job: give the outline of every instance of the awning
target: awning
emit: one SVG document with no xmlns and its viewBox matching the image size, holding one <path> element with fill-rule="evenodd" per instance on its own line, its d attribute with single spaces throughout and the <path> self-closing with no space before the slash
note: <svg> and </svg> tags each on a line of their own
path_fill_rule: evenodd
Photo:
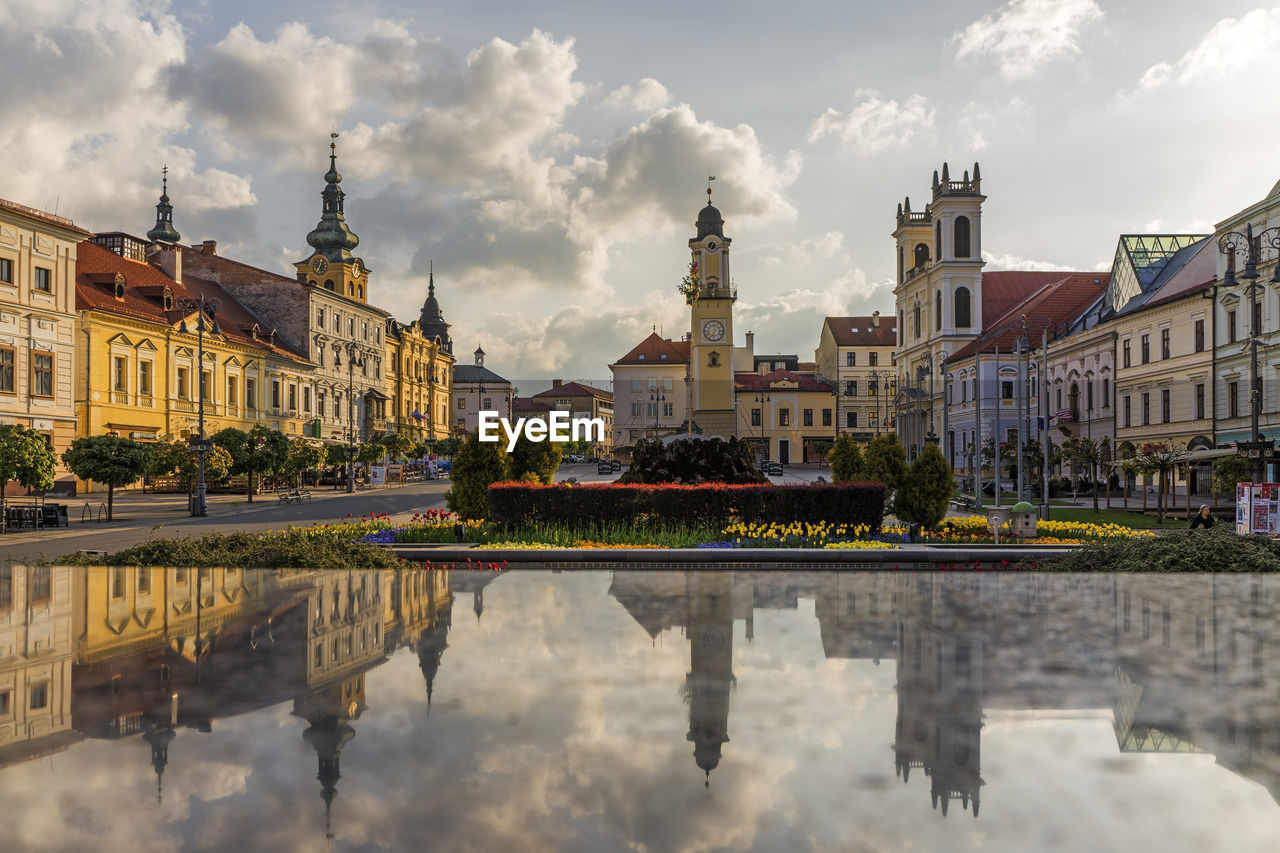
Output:
<svg viewBox="0 0 1280 853">
<path fill-rule="evenodd" d="M 1201 449 L 1188 452 L 1184 458 L 1185 462 L 1197 462 L 1230 456 L 1238 455 L 1237 451 L 1232 448 L 1210 448 L 1206 449 Z"/>
</svg>

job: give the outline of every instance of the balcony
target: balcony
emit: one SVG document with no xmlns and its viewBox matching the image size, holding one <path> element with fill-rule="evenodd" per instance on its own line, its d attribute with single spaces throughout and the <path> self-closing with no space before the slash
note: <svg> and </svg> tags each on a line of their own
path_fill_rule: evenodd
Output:
<svg viewBox="0 0 1280 853">
<path fill-rule="evenodd" d="M 116 390 L 110 392 L 110 399 L 112 404 L 123 405 L 128 405 L 130 401 L 128 392 Z"/>
<path fill-rule="evenodd" d="M 140 395 L 137 400 L 137 406 L 143 408 L 154 408 L 154 398 L 149 395 Z"/>
<path fill-rule="evenodd" d="M 170 404 L 170 409 L 175 412 L 179 412 L 192 413 L 196 411 L 196 405 L 194 401 L 183 399 L 173 399 Z"/>
</svg>

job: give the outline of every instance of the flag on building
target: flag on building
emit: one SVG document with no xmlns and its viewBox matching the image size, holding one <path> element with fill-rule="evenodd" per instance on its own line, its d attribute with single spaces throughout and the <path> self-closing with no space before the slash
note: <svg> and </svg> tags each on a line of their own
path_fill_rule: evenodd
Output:
<svg viewBox="0 0 1280 853">
<path fill-rule="evenodd" d="M 415 409 L 411 414 L 412 417 L 420 421 L 424 419 L 424 416 L 419 410 Z"/>
<path fill-rule="evenodd" d="M 1071 410 L 1063 410 L 1056 413 L 1054 417 L 1061 422 L 1069 422 L 1073 421 Z"/>
</svg>

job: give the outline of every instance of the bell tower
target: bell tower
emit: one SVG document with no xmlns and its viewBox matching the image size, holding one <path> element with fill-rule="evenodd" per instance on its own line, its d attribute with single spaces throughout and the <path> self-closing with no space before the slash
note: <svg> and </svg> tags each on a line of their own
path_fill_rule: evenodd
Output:
<svg viewBox="0 0 1280 853">
<path fill-rule="evenodd" d="M 708 185 L 708 203 L 700 212 L 695 224 L 698 234 L 687 242 L 691 252 L 690 272 L 685 281 L 685 293 L 691 308 L 691 331 L 692 417 L 704 434 L 728 438 L 736 434 L 735 400 L 733 365 L 733 307 L 736 302 L 736 289 L 730 277 L 729 258 L 731 239 L 723 235 L 724 221 L 719 211 L 711 203 L 711 189 Z"/>
<path fill-rule="evenodd" d="M 344 206 L 345 193 L 340 188 L 342 177 L 336 167 L 336 140 L 339 134 L 331 132 L 330 168 L 324 177 L 326 185 L 322 193 L 322 216 L 316 227 L 307 236 L 307 243 L 315 250 L 310 256 L 295 263 L 298 280 L 326 289 L 361 303 L 368 304 L 368 285 L 369 271 L 360 259 L 350 252 L 358 246 L 359 238 L 345 223 Z"/>
</svg>

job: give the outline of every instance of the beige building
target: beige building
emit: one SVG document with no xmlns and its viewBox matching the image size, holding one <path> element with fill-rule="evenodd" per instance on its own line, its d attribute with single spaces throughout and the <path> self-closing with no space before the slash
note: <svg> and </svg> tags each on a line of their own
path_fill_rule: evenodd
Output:
<svg viewBox="0 0 1280 853">
<path fill-rule="evenodd" d="M 893 431 L 893 408 L 891 402 L 896 391 L 895 352 L 897 330 L 891 317 L 882 319 L 878 311 L 869 316 L 827 317 L 824 322 L 815 356 L 817 375 L 836 387 L 836 432 L 849 434 L 859 441 L 865 441 L 881 433 Z"/>
<path fill-rule="evenodd" d="M 612 393 L 583 383 L 575 382 L 564 383 L 561 379 L 553 379 L 552 388 L 534 395 L 533 400 L 549 405 L 550 411 L 567 412 L 571 421 L 580 418 L 600 419 L 604 424 L 604 441 L 593 441 L 593 450 L 596 454 L 603 455 L 612 453 L 614 432 L 614 409 Z"/>
<path fill-rule="evenodd" d="M 765 373 L 743 372 L 735 375 L 735 393 L 738 405 L 737 437 L 756 448 L 757 458 L 768 459 L 785 464 L 822 461 L 823 455 L 814 444 L 834 441 L 836 434 L 835 417 L 838 401 L 834 384 L 811 373 L 779 369 Z"/>
<path fill-rule="evenodd" d="M 653 332 L 635 347 L 609 366 L 613 377 L 614 399 L 613 445 L 618 446 L 633 446 L 638 440 L 677 434 L 688 429 L 687 417 L 689 409 L 689 342 L 666 339 Z"/>
<path fill-rule="evenodd" d="M 58 457 L 76 436 L 73 384 L 76 340 L 75 307 L 75 276 L 78 245 L 91 235 L 68 220 L 0 198 L 0 422 L 26 426 L 45 434 Z M 58 462 L 56 491 L 71 491 L 76 481 Z M 21 491 L 15 483 L 9 488 Z"/>
<path fill-rule="evenodd" d="M 453 434 L 461 436 L 475 431 L 478 426 L 478 411 L 497 411 L 500 417 L 510 417 L 515 390 L 510 381 L 499 375 L 484 365 L 485 353 L 479 345 L 473 355 L 473 365 L 454 364 L 452 396 L 453 402 Z"/>
</svg>

